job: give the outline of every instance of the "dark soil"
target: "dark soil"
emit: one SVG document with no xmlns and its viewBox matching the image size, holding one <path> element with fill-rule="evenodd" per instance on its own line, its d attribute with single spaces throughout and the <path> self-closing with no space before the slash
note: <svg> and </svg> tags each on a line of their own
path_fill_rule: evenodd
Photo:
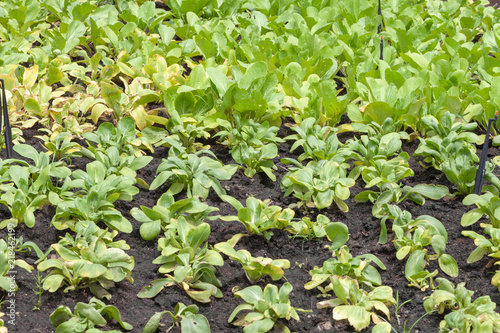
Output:
<svg viewBox="0 0 500 333">
<path fill-rule="evenodd" d="M 274 283 L 280 285 L 287 280 L 295 287 L 291 296 L 292 306 L 313 311 L 309 313 L 299 313 L 301 322 L 291 320 L 288 326 L 292 332 L 354 332 L 346 321 L 333 321 L 330 309 L 316 309 L 316 303 L 321 300 L 314 290 L 304 290 L 304 284 L 310 280 L 309 270 L 320 265 L 332 255 L 323 247 L 329 243 L 325 241 L 306 241 L 299 238 L 291 239 L 286 231 L 275 230 L 270 242 L 259 236 L 245 237 L 238 243 L 238 248 L 245 248 L 255 256 L 288 259 L 292 267 L 284 272 L 286 279 Z M 127 252 L 135 258 L 136 265 L 133 271 L 134 284 L 124 281 L 109 291 L 113 296 L 109 302 L 120 310 L 123 319 L 134 326 L 133 332 L 141 332 L 150 317 L 156 312 L 167 310 L 173 311 L 177 301 L 192 305 L 194 301 L 176 287 L 165 288 L 155 299 L 139 299 L 136 294 L 153 280 L 161 277 L 152 261 L 159 255 L 155 241 L 144 241 L 138 233 L 139 223 L 130 216 L 131 208 L 141 206 L 153 207 L 165 188 L 153 191 L 141 190 L 132 202 L 118 202 L 116 206 L 134 225 L 134 231 L 130 234 L 120 234 L 117 239 L 124 239 L 132 248 Z M 392 307 L 391 323 L 398 331 L 402 331 L 404 323 L 409 327 L 424 315 L 423 298 L 432 292 L 409 287 L 404 274 L 405 262 L 396 260 L 394 248 L 390 241 L 385 246 L 378 243 L 380 228 L 379 221 L 372 216 L 371 204 L 354 202 L 354 196 L 364 189 L 361 179 L 351 190 L 351 198 L 347 200 L 350 211 L 345 214 L 334 207 L 320 211 L 334 221 L 341 221 L 349 227 L 350 238 L 347 244 L 353 256 L 372 252 L 387 266 L 387 270 L 381 272 L 383 284 L 390 286 L 399 297 L 399 303 L 409 300 L 398 312 L 399 322 Z M 461 216 L 472 208 L 462 205 L 462 197 L 434 201 L 428 200 L 422 207 L 410 201 L 402 203 L 401 207 L 409 211 L 414 218 L 426 214 L 438 218 L 445 226 L 448 232 L 447 253 L 452 254 L 459 264 L 459 277 L 451 280 L 456 283 L 465 282 L 467 287 L 475 292 L 475 296 L 490 295 L 493 301 L 500 305 L 500 292 L 490 283 L 492 269 L 486 269 L 487 258 L 473 264 L 467 264 L 466 259 L 475 247 L 472 240 L 460 235 L 463 229 L 460 225 Z M 51 332 L 55 330 L 50 324 L 49 316 L 59 305 L 66 305 L 72 309 L 77 302 L 88 302 L 93 295 L 87 290 L 64 293 L 60 290 L 54 293 L 44 292 L 41 299 L 41 311 L 32 311 L 38 300 L 35 273 L 28 273 L 19 268 L 16 278 L 19 289 L 15 297 L 17 319 L 16 326 L 7 325 L 9 332 Z M 224 266 L 219 268 L 217 275 L 222 283 L 223 299 L 214 299 L 208 304 L 198 304 L 200 311 L 209 321 L 212 332 L 243 332 L 240 328 L 227 323 L 227 319 L 240 300 L 233 296 L 232 289 L 237 286 L 243 288 L 250 285 L 240 265 L 226 258 Z M 284 198 L 279 186 L 281 179 L 288 169 L 276 159 L 277 169 L 277 182 L 272 182 L 264 174 L 256 174 L 253 179 L 247 178 L 240 169 L 230 180 L 222 182 L 228 194 L 243 202 L 250 195 L 262 199 L 271 199 L 274 204 L 285 207 L 297 200 L 291 197 Z M 21 224 L 16 231 L 16 237 L 22 236 L 25 241 L 35 241 L 44 252 L 64 234 L 49 226 L 55 209 L 47 206 L 36 213 L 36 224 L 32 230 Z M 410 164 L 415 173 L 414 177 L 405 179 L 406 186 L 425 183 L 440 184 L 453 188 L 444 175 L 432 168 L 424 169 L 413 155 Z M 245 232 L 243 226 L 237 222 L 216 221 L 209 221 L 212 231 L 209 240 L 210 245 L 225 241 L 235 234 Z M 155 176 L 156 169 L 167 152 L 166 148 L 158 148 L 153 155 L 155 159 L 145 168 L 139 171 L 139 176 L 151 184 Z M 413 332 L 437 332 L 442 315 L 427 315 L 415 325 Z M 235 210 L 228 204 L 222 201 L 212 192 L 206 202 L 210 205 L 219 208 L 219 215 L 235 215 Z M 212 150 L 223 163 L 234 163 L 226 147 L 212 141 Z M 301 152 L 288 153 L 292 143 L 288 142 L 280 145 L 280 157 L 298 156 Z M 16 258 L 25 260 L 32 266 L 36 260 L 36 254 L 18 253 Z M 164 332 L 172 323 L 169 316 L 164 316 L 159 332 Z M 87 160 L 79 158 L 72 160 L 74 168 L 84 168 Z M 409 142 L 403 148 L 411 155 L 417 146 L 417 142 Z M 27 135 L 26 142 L 42 149 L 31 136 L 36 133 L 35 129 Z M 7 209 L 0 205 L 0 219 L 11 217 Z M 284 138 L 290 131 L 283 125 L 279 135 Z M 120 326 L 113 322 L 104 328 L 120 330 Z M 307 214 L 313 218 L 320 212 L 313 210 Z M 263 287 L 272 281 L 268 279 L 258 283 Z M 0 237 L 6 238 L 6 230 L 0 230 Z M 0 292 L 0 298 L 9 299 L 5 292 Z M 305 212 L 297 210 L 296 217 L 302 217 Z M 438 267 L 435 263 L 431 263 L 430 272 Z M 7 312 L 7 303 L 3 303 L 1 310 Z M 493 156 L 499 153 L 498 148 L 492 149 Z M 471 228 L 477 231 L 480 227 L 476 224 Z M 171 332 L 181 332 L 178 327 Z"/>
</svg>

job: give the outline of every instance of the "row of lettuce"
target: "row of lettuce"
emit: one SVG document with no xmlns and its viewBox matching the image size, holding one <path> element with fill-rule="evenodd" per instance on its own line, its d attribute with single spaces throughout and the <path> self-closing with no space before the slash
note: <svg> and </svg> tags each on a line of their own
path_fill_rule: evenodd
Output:
<svg viewBox="0 0 500 333">
<path fill-rule="evenodd" d="M 47 271 L 42 288 L 51 292 L 88 288 L 97 298 L 110 298 L 109 288 L 124 280 L 132 282 L 133 258 L 126 253 L 130 246 L 115 236 L 133 231 L 132 225 L 113 205 L 118 200 L 131 201 L 141 187 L 165 192 L 154 207 L 135 207 L 130 214 L 141 223 L 140 234 L 145 240 L 157 240 L 159 273 L 164 277 L 143 288 L 138 297 L 154 297 L 165 287 L 178 286 L 199 303 L 223 296 L 215 267 L 223 265 L 222 253 L 241 264 L 251 284 L 268 275 L 277 282 L 291 264 L 285 259 L 254 257 L 247 251 L 234 249 L 242 234 L 209 248 L 207 242 L 211 229 L 206 219 L 217 219 L 216 209 L 204 203 L 211 189 L 238 211 L 238 215 L 219 218 L 241 222 L 247 232 L 271 239 L 274 227 L 308 239 L 329 237 L 332 258 L 310 272 L 312 279 L 305 287 L 337 298 L 318 303 L 318 307 L 334 307 L 333 319 L 346 319 L 359 331 L 374 321 L 378 333 L 392 330 L 375 311 L 389 319 L 388 304 L 395 304 L 392 289 L 383 285 L 375 265 L 384 270 L 384 264 L 372 254 L 352 258 L 346 245 L 348 232 L 345 226 L 320 215 L 315 222 L 306 216 L 295 220 L 295 209 L 336 207 L 347 213 L 351 187 L 358 180 L 368 188 L 354 199 L 373 203 L 373 215 L 381 222 L 380 244 L 388 241 L 386 222 L 391 221 L 396 258 L 406 261 L 405 275 L 411 285 L 424 290 L 437 288 L 426 302 L 426 312 L 452 310 L 442 321 L 443 333 L 455 329 L 497 331 L 500 320 L 488 295 L 471 301 L 472 293 L 441 278 L 432 280 L 440 272 L 427 270 L 429 262 L 437 259 L 440 270 L 451 277 L 458 276 L 458 264 L 446 251 L 447 233 L 442 223 L 432 216 L 413 217 L 396 205 L 407 199 L 423 204 L 451 194 L 445 186 L 423 185 L 405 186 L 402 180 L 415 174 L 409 166 L 410 155 L 402 150 L 403 140 L 420 140 L 414 156 L 421 156 L 427 166 L 442 171 L 454 187 L 451 195 L 465 195 L 464 204 L 478 206 L 462 217 L 462 226 L 469 226 L 487 214 L 482 233 L 463 231 L 478 246 L 467 261 L 477 261 L 487 254 L 495 260 L 500 256 L 500 227 L 497 217 L 499 179 L 493 174 L 494 164 L 489 163 L 484 177 L 490 182 L 480 197 L 473 194 L 477 158 L 474 147 L 481 139 L 472 131 L 485 126 L 497 109 L 500 81 L 497 77 L 499 12 L 479 1 L 382 1 L 382 16 L 378 16 L 376 1 L 169 1 L 170 9 L 151 1 L 79 1 L 25 0 L 0 3 L 0 74 L 9 93 L 8 108 L 14 128 L 15 151 L 25 159 L 1 161 L 0 202 L 8 208 L 13 217 L 0 223 L 0 227 L 22 224 L 33 228 L 36 211 L 45 205 L 57 206 L 51 225 L 68 233 L 44 253 L 34 243 L 17 240 L 16 250 L 34 249 L 39 257 L 37 271 Z M 279 289 L 270 283 L 264 290 L 255 285 L 234 293 L 245 301 L 228 319 L 249 332 L 269 330 L 298 315 L 288 298 L 293 286 L 285 284 Z M 294 206 L 285 209 L 251 197 L 244 204 L 226 195 L 221 182 L 229 180 L 240 167 L 249 178 L 261 171 L 274 182 L 277 167 L 288 169 L 280 184 L 285 196 L 294 195 Z M 76 305 L 74 312 L 63 305 L 51 315 L 52 325 L 72 329 L 86 316 L 89 327 L 106 324 L 104 317 L 117 319 L 124 330 L 132 327 L 116 315 L 117 310 L 96 299 Z M 154 331 L 165 313 L 188 330 L 201 325 L 208 330 L 208 323 L 195 306 L 179 303 L 174 312 L 157 313 L 148 324 L 144 332 Z M 156 179 L 149 185 L 136 172 L 151 162 L 151 154 L 158 146 L 168 146 L 168 157 L 158 166 Z M 236 165 L 223 165 L 204 142 L 215 137 L 229 148 Z M 45 153 L 23 144 L 22 130 L 40 125 Z M 293 139 L 292 151 L 303 151 L 297 159 L 286 158 L 276 165 L 279 144 Z M 292 117 L 294 134 L 282 139 L 276 134 L 284 118 Z M 76 156 L 91 159 L 84 170 L 71 170 L 68 166 Z M 336 134 L 347 131 L 359 132 L 358 136 L 342 144 Z M 8 265 L 1 267 L 0 287 L 6 290 Z M 117 124 L 105 123 L 96 128 L 95 123 L 107 115 Z M 496 271 L 491 283 L 500 288 L 500 270 Z M 383 47 L 381 60 L 379 25 L 382 24 Z M 337 126 L 345 113 L 351 122 Z M 174 195 L 184 192 L 188 198 L 176 201 Z M 252 311 L 234 321 L 239 310 Z M 73 139 L 86 138 L 85 148 Z M 6 242 L 1 244 L 5 258 L 8 250 Z"/>
</svg>

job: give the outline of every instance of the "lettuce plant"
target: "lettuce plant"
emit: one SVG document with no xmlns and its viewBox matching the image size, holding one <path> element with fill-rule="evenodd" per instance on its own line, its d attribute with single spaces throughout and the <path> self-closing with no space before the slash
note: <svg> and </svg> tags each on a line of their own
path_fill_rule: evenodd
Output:
<svg viewBox="0 0 500 333">
<path fill-rule="evenodd" d="M 327 236 L 326 227 L 331 223 L 330 219 L 326 216 L 322 214 L 318 214 L 315 223 L 308 217 L 304 217 L 300 220 L 296 221 L 291 221 L 285 230 L 291 233 L 293 238 L 298 237 L 304 238 L 310 240 L 315 239 L 319 239 Z"/>
<path fill-rule="evenodd" d="M 78 302 L 75 306 L 73 312 L 69 307 L 62 305 L 52 312 L 49 318 L 52 326 L 56 328 L 56 332 L 60 333 L 65 332 L 92 332 L 96 333 L 105 332 L 111 332 L 115 333 L 120 332 L 115 330 L 109 331 L 104 331 L 97 328 L 107 325 L 109 320 L 116 320 L 121 327 L 128 331 L 133 329 L 133 326 L 122 320 L 121 315 L 118 309 L 111 305 L 107 305 L 103 302 L 93 297 L 88 303 Z"/>
<path fill-rule="evenodd" d="M 301 201 L 300 205 L 322 209 L 330 207 L 334 201 L 340 211 L 347 212 L 348 208 L 344 201 L 348 198 L 350 194 L 349 190 L 355 183 L 354 179 L 346 177 L 346 166 L 333 161 L 323 160 L 309 162 L 306 166 L 302 166 L 299 162 L 294 163 L 297 167 L 292 167 L 288 173 L 284 176 L 281 182 L 281 187 L 284 192 L 284 197 L 292 194 Z"/>
<path fill-rule="evenodd" d="M 118 176 L 121 175 L 134 178 L 138 184 L 147 189 L 149 186 L 144 180 L 138 177 L 136 171 L 141 169 L 148 165 L 152 161 L 153 157 L 151 156 L 138 156 L 132 155 L 124 156 L 120 156 L 118 148 L 112 146 L 103 151 L 98 148 L 89 147 L 89 149 L 94 155 L 95 160 L 101 163 L 106 171 L 106 176 L 113 174 Z"/>
<path fill-rule="evenodd" d="M 233 311 L 227 322 L 233 322 L 233 325 L 244 327 L 243 331 L 246 333 L 255 332 L 267 332 L 274 328 L 284 332 L 290 332 L 286 326 L 280 323 L 277 323 L 278 319 L 284 319 L 288 320 L 293 319 L 300 321 L 297 311 L 304 312 L 310 312 L 310 310 L 305 310 L 293 307 L 289 299 L 289 295 L 293 288 L 291 284 L 286 281 L 279 290 L 275 285 L 269 284 L 263 289 L 259 286 L 251 286 L 241 290 L 236 291 L 234 295 L 243 299 L 245 303 L 238 305 Z M 241 310 L 249 310 L 252 311 L 240 317 L 236 321 L 232 321 Z"/>
<path fill-rule="evenodd" d="M 286 269 L 290 267 L 289 261 L 285 259 L 278 259 L 274 260 L 270 258 L 258 257 L 253 258 L 249 251 L 243 249 L 236 251 L 234 247 L 239 239 L 244 235 L 238 233 L 226 242 L 219 243 L 214 246 L 217 250 L 227 255 L 230 259 L 238 262 L 241 264 L 247 278 L 253 285 L 261 280 L 262 280 L 265 275 L 269 275 L 273 281 L 277 281 L 283 277 L 284 273 L 283 269 Z"/>
<path fill-rule="evenodd" d="M 89 288 L 92 293 L 100 298 L 112 298 L 106 290 L 125 279 L 131 283 L 133 282 L 131 272 L 135 264 L 133 257 L 127 255 L 124 249 L 130 249 L 125 242 L 112 242 L 116 233 L 111 234 L 106 231 L 99 231 L 91 230 L 95 232 L 85 237 L 73 237 L 67 233 L 57 244 L 51 244 L 51 250 L 55 250 L 57 254 L 57 259 L 41 259 L 36 269 L 43 272 L 52 269 L 43 280 L 43 288 L 53 293 L 65 285 L 64 292 L 85 288 Z M 90 228 L 84 227 L 85 233 L 87 229 L 92 230 L 92 225 Z"/>
<path fill-rule="evenodd" d="M 134 119 L 130 117 L 123 117 L 117 122 L 116 127 L 107 122 L 102 123 L 96 131 L 83 133 L 82 135 L 87 141 L 89 147 L 92 147 L 94 151 L 98 148 L 104 150 L 110 147 L 116 147 L 118 150 L 120 155 L 124 154 L 128 156 L 132 155 L 137 156 L 143 155 L 141 148 L 144 144 L 142 137 L 138 137 L 138 132 L 135 125 Z M 82 153 L 85 157 L 94 158 L 92 152 L 82 148 Z"/>
<path fill-rule="evenodd" d="M 336 298 L 324 301 L 318 302 L 317 307 L 320 308 L 333 307 L 333 319 L 338 320 L 348 320 L 350 325 L 359 331 L 368 326 L 371 322 L 370 317 L 376 323 L 381 321 L 377 312 L 381 312 L 390 320 L 390 314 L 388 305 L 397 303 L 393 297 L 393 292 L 391 288 L 387 286 L 379 286 L 368 292 L 360 288 L 357 280 L 346 276 L 340 277 L 334 275 L 329 278 Z"/>
<path fill-rule="evenodd" d="M 165 274 L 166 278 L 159 279 L 151 282 L 151 284 L 143 288 L 138 295 L 140 298 L 151 298 L 157 295 L 163 288 L 176 285 L 185 291 L 192 298 L 203 303 L 209 303 L 211 296 L 222 297 L 221 286 L 220 282 L 215 276 L 216 270 L 214 266 L 223 266 L 223 260 L 220 254 L 216 251 L 208 249 L 207 239 L 210 234 L 210 226 L 206 223 L 202 223 L 196 226 L 190 225 L 182 215 L 176 221 L 170 224 L 165 233 L 165 237 L 158 240 L 158 250 L 162 253 L 152 262 L 155 264 L 160 264 L 159 272 Z M 204 243 L 203 247 L 199 247 Z"/>
<path fill-rule="evenodd" d="M 155 238 L 159 235 L 161 231 L 167 231 L 169 225 L 177 220 L 181 216 L 185 217 L 187 221 L 193 225 L 199 225 L 207 218 L 214 219 L 218 217 L 210 216 L 207 215 L 219 209 L 211 207 L 195 198 L 188 198 L 175 201 L 174 197 L 168 193 L 164 193 L 158 200 L 156 205 L 151 208 L 141 206 L 140 209 L 136 207 L 132 208 L 131 214 L 137 221 L 141 222 L 140 231 L 141 236 L 146 240 L 150 240 Z"/>
<path fill-rule="evenodd" d="M 75 232 L 77 224 L 82 223 L 86 224 L 89 221 L 96 223 L 102 222 L 112 229 L 122 232 L 128 233 L 132 232 L 132 224 L 126 218 L 122 216 L 121 212 L 115 209 L 113 203 L 109 201 L 106 191 L 100 191 L 97 186 L 90 189 L 89 194 L 79 197 L 71 198 L 60 203 L 57 207 L 56 213 L 53 217 L 52 222 L 56 229 L 61 230 L 69 229 Z"/>
<path fill-rule="evenodd" d="M 73 180 L 70 182 L 70 186 L 75 189 L 81 189 L 76 193 L 81 194 L 88 194 L 92 189 L 105 196 L 108 202 L 112 203 L 118 200 L 131 201 L 135 195 L 139 192 L 138 188 L 133 186 L 135 183 L 135 179 L 130 175 L 117 175 L 113 173 L 109 173 L 104 164 L 98 161 L 94 161 L 86 165 L 86 172 L 80 169 L 76 170 L 72 173 Z"/>
<path fill-rule="evenodd" d="M 467 206 L 475 204 L 478 208 L 473 209 L 462 216 L 461 223 L 462 226 L 469 226 L 475 223 L 482 217 L 485 215 L 488 217 L 488 224 L 493 226 L 495 228 L 500 228 L 500 221 L 497 217 L 500 211 L 500 198 L 496 195 L 488 192 L 482 195 L 470 194 L 463 199 L 463 204 Z"/>
<path fill-rule="evenodd" d="M 333 290 L 333 286 L 330 278 L 335 275 L 340 277 L 345 276 L 349 276 L 357 280 L 362 284 L 372 288 L 381 284 L 381 279 L 380 275 L 375 267 L 370 265 L 373 261 L 379 268 L 385 270 L 385 265 L 375 256 L 371 254 L 366 254 L 360 255 L 354 258 L 349 252 L 349 248 L 345 245 L 349 238 L 348 229 L 346 225 L 340 222 L 335 222 L 327 225 L 325 229 L 326 236 L 333 243 L 329 246 L 325 246 L 332 252 L 332 257 L 323 263 L 322 268 L 316 267 L 309 272 L 311 276 L 312 280 L 305 284 L 305 289 L 309 290 L 314 288 L 318 288 L 322 292 L 323 296 L 328 296 L 329 292 Z M 320 285 L 328 281 L 328 285 L 321 287 Z"/>
<path fill-rule="evenodd" d="M 4 239 L 0 239 L 0 290 L 10 291 L 12 288 L 12 284 L 14 284 L 14 288 L 17 292 L 17 284 L 15 283 L 15 279 L 10 279 L 7 274 L 17 266 L 24 269 L 30 273 L 34 268 L 21 259 L 11 259 L 14 255 L 12 252 L 13 247 L 11 242 L 15 242 L 14 238 L 8 238 L 9 245 Z"/>
<path fill-rule="evenodd" d="M 441 315 L 446 309 L 451 310 L 444 318 L 441 322 L 439 327 L 441 332 L 495 332 L 500 330 L 500 316 L 496 311 L 496 304 L 492 302 L 489 296 L 483 296 L 476 298 L 472 303 L 472 295 L 475 293 L 465 288 L 465 283 L 461 283 L 456 286 L 448 280 L 439 278 L 435 280 L 439 283 L 437 288 L 430 296 L 425 298 L 424 307 L 426 311 L 438 310 Z"/>
<path fill-rule="evenodd" d="M 272 235 L 270 229 L 275 228 L 282 229 L 288 225 L 295 214 L 294 211 L 288 208 L 284 209 L 278 206 L 269 206 L 269 200 L 262 201 L 253 197 L 248 197 L 246 201 L 246 208 L 239 201 L 232 197 L 227 195 L 222 197 L 223 200 L 231 204 L 238 212 L 238 216 L 227 216 L 221 217 L 222 220 L 227 221 L 238 221 L 242 223 L 249 235 L 250 234 L 263 235 L 269 240 Z"/>
<path fill-rule="evenodd" d="M 257 148 L 248 145 L 243 141 L 238 147 L 234 147 L 232 151 L 232 156 L 237 163 L 244 164 L 244 174 L 251 179 L 256 173 L 261 171 L 265 173 L 272 181 L 276 181 L 276 177 L 272 171 L 277 169 L 272 160 L 278 156 L 278 147 L 273 143 L 267 144 Z"/>
<path fill-rule="evenodd" d="M 299 126 L 292 127 L 291 129 L 297 133 L 286 137 L 285 140 L 293 140 L 294 142 L 289 152 L 292 152 L 299 147 L 303 148 L 304 152 L 298 157 L 298 161 L 301 162 L 307 159 L 318 160 L 331 160 L 333 159 L 339 163 L 344 162 L 347 152 L 339 149 L 341 145 L 336 134 L 337 130 L 333 127 L 326 126 L 322 127 L 316 124 L 316 119 L 312 118 L 307 118 L 302 121 Z"/>
<path fill-rule="evenodd" d="M 180 326 L 183 333 L 210 333 L 210 327 L 207 318 L 199 313 L 199 307 L 193 304 L 188 306 L 181 302 L 180 302 L 176 304 L 174 312 L 167 311 L 157 312 L 150 319 L 141 333 L 154 333 L 160 324 L 160 320 L 165 314 L 169 314 L 173 322 L 173 324 L 171 328 Z"/>
<path fill-rule="evenodd" d="M 80 157 L 80 153 L 81 146 L 77 143 L 71 141 L 71 134 L 68 132 L 49 132 L 49 135 L 37 136 L 36 137 L 42 140 L 45 148 L 48 154 L 52 156 L 52 161 L 67 160 L 70 162 L 72 157 Z"/>
<path fill-rule="evenodd" d="M 222 165 L 222 163 L 207 156 L 198 156 L 203 153 L 216 157 L 211 151 L 204 150 L 193 154 L 182 154 L 178 156 L 171 156 L 160 164 L 156 172 L 157 176 L 151 184 L 150 189 L 153 190 L 159 187 L 169 180 L 173 181 L 168 190 L 173 196 L 185 189 L 188 197 L 198 196 L 204 199 L 208 198 L 209 190 L 212 187 L 219 196 L 226 194 L 220 183 L 220 180 L 229 180 L 236 171 L 237 165 Z"/>
<path fill-rule="evenodd" d="M 309 272 L 312 280 L 307 283 L 304 287 L 308 290 L 317 288 L 321 291 L 323 295 L 328 295 L 328 292 L 332 290 L 333 286 L 330 279 L 333 275 L 340 277 L 347 276 L 357 280 L 361 284 L 366 286 L 371 289 L 375 286 L 381 285 L 381 278 L 379 273 L 375 267 L 370 264 L 375 263 L 379 268 L 385 270 L 385 265 L 375 256 L 371 254 L 365 254 L 354 257 L 350 254 L 347 246 L 343 246 L 335 251 L 332 258 L 326 260 L 321 268 L 317 266 Z M 329 284 L 325 287 L 319 286 L 329 280 Z"/>
<path fill-rule="evenodd" d="M 210 147 L 195 141 L 200 138 L 207 139 L 211 138 L 209 132 L 210 128 L 203 125 L 194 118 L 185 116 L 180 116 L 176 110 L 169 110 L 170 118 L 166 121 L 165 128 L 170 134 L 169 138 L 180 142 L 181 145 L 190 153 L 194 153 L 199 150 L 209 149 Z M 164 144 L 165 140 L 162 140 L 156 144 Z"/>
<path fill-rule="evenodd" d="M 270 125 L 267 121 L 260 123 L 256 122 L 252 119 L 241 119 L 236 113 L 234 116 L 235 123 L 234 125 L 227 120 L 219 118 L 216 120 L 221 130 L 216 133 L 214 137 L 219 137 L 221 142 L 232 149 L 239 146 L 241 143 L 245 142 L 248 146 L 257 148 L 272 143 L 276 144 L 286 141 L 278 137 L 277 134 L 279 127 Z"/>
<path fill-rule="evenodd" d="M 477 247 L 469 256 L 467 260 L 468 263 L 472 263 L 482 259 L 485 254 L 493 258 L 489 264 L 500 265 L 500 228 L 495 228 L 491 225 L 486 224 L 481 226 L 484 227 L 484 232 L 489 238 L 489 239 L 485 236 L 479 234 L 473 231 L 467 230 L 462 231 L 463 235 L 472 239 Z M 496 286 L 500 289 L 500 269 L 497 269 L 492 279 L 492 284 Z"/>
</svg>

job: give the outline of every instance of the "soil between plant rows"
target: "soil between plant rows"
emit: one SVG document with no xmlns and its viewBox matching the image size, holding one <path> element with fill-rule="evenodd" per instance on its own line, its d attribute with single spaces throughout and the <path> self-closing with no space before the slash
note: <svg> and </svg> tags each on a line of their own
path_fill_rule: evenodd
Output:
<svg viewBox="0 0 500 333">
<path fill-rule="evenodd" d="M 269 278 L 259 283 L 262 288 L 269 282 L 281 286 L 287 279 L 294 287 L 290 298 L 293 306 L 313 311 L 309 313 L 299 313 L 301 321 L 290 320 L 287 324 L 292 332 L 355 332 L 346 321 L 333 321 L 331 309 L 317 309 L 316 305 L 319 300 L 316 290 L 304 290 L 304 284 L 310 280 L 309 270 L 320 265 L 332 255 L 324 246 L 330 243 L 323 241 L 305 241 L 299 238 L 291 239 L 287 231 L 274 230 L 274 234 L 269 242 L 259 236 L 243 237 L 237 245 L 237 249 L 245 248 L 254 255 L 289 260 L 292 267 L 284 272 L 286 279 L 274 282 Z M 123 320 L 134 326 L 133 332 L 141 332 L 150 317 L 156 312 L 167 310 L 173 311 L 177 302 L 188 304 L 195 303 L 187 294 L 175 287 L 166 288 L 153 299 L 141 299 L 137 297 L 138 292 L 153 280 L 162 277 L 153 261 L 159 254 L 156 248 L 156 241 L 144 241 L 138 232 L 140 224 L 131 217 L 130 210 L 134 207 L 144 206 L 152 207 L 167 187 L 165 185 L 154 191 L 141 189 L 132 202 L 116 202 L 116 207 L 135 227 L 131 234 L 118 234 L 117 239 L 124 239 L 132 247 L 127 253 L 134 257 L 136 264 L 132 274 L 134 284 L 123 281 L 110 290 L 112 297 L 107 303 L 116 306 L 121 313 Z M 350 212 L 344 213 L 334 207 L 320 211 L 312 210 L 307 215 L 315 220 L 317 213 L 325 214 L 333 221 L 340 221 L 348 225 L 350 238 L 347 244 L 353 256 L 368 253 L 374 254 L 387 266 L 387 270 L 381 272 L 383 284 L 393 288 L 395 296 L 398 291 L 400 304 L 409 299 L 399 312 L 399 325 L 391 306 L 391 324 L 398 332 L 402 332 L 405 321 L 407 329 L 424 314 L 423 298 L 432 292 L 409 287 L 404 274 L 405 261 L 397 261 L 395 248 L 390 241 L 385 246 L 378 243 L 380 228 L 379 221 L 371 215 L 372 204 L 354 202 L 353 197 L 365 188 L 360 178 L 351 190 L 351 195 L 347 202 Z M 401 204 L 415 218 L 421 215 L 430 215 L 439 219 L 447 229 L 448 239 L 446 251 L 455 258 L 459 266 L 459 276 L 451 279 L 440 272 L 437 277 L 446 277 L 455 283 L 466 282 L 466 287 L 475 292 L 473 298 L 488 294 L 500 307 L 500 292 L 491 283 L 493 268 L 487 269 L 488 257 L 473 264 L 466 264 L 467 257 L 475 248 L 472 240 L 461 235 L 463 229 L 460 224 L 461 215 L 473 208 L 462 205 L 462 197 L 458 196 L 453 199 L 427 200 L 423 207 L 408 201 Z M 60 290 L 54 293 L 44 292 L 42 296 L 42 307 L 40 311 L 32 311 L 39 298 L 33 291 L 36 287 L 36 272 L 30 273 L 18 268 L 16 278 L 19 289 L 16 294 L 15 299 L 17 319 L 15 327 L 6 323 L 9 332 L 51 332 L 56 330 L 50 325 L 49 316 L 59 305 L 67 305 L 72 311 L 76 302 L 87 302 L 94 296 L 87 290 L 64 293 Z M 237 286 L 243 288 L 250 286 L 239 263 L 233 262 L 223 255 L 226 260 L 223 267 L 217 267 L 217 276 L 222 283 L 223 299 L 212 298 L 209 304 L 196 303 L 204 316 L 208 319 L 212 332 L 243 332 L 240 328 L 226 322 L 233 309 L 242 302 L 232 294 L 232 289 Z M 228 194 L 243 202 L 251 195 L 261 199 L 271 199 L 274 204 L 285 207 L 297 200 L 292 197 L 284 198 L 279 186 L 281 179 L 287 171 L 286 166 L 277 160 L 277 181 L 273 182 L 264 175 L 258 174 L 252 179 L 247 178 L 240 169 L 230 180 L 221 182 Z M 16 236 L 37 243 L 44 252 L 65 233 L 48 226 L 56 208 L 47 206 L 36 213 L 36 224 L 32 230 L 22 224 L 16 230 Z M 406 186 L 425 183 L 446 185 L 452 190 L 453 186 L 442 173 L 431 168 L 424 169 L 412 154 L 418 145 L 418 141 L 404 143 L 403 149 L 411 155 L 410 165 L 416 176 L 404 179 Z M 245 231 L 239 222 L 208 221 L 211 227 L 210 245 L 225 241 L 234 235 Z M 154 159 L 148 166 L 137 173 L 150 184 L 155 176 L 156 168 L 167 154 L 167 148 L 160 147 L 155 150 Z M 444 315 L 427 315 L 415 325 L 412 332 L 436 332 Z M 219 208 L 219 215 L 235 215 L 236 211 L 228 203 L 223 203 L 212 190 L 206 202 L 210 205 Z M 224 164 L 234 163 L 226 147 L 213 141 L 210 148 Z M 279 145 L 279 157 L 299 157 L 300 151 L 289 153 L 292 141 Z M 26 142 L 40 150 L 41 146 L 34 137 L 36 130 L 25 131 Z M 36 255 L 20 253 L 16 258 L 23 259 L 35 267 Z M 168 315 L 163 317 L 159 332 L 165 332 L 173 323 Z M 75 168 L 84 168 L 88 160 L 77 158 L 72 161 Z M 8 210 L 0 205 L 0 216 L 2 220 L 10 217 Z M 115 321 L 101 329 L 123 330 Z M 278 136 L 283 137 L 291 133 L 284 124 Z M 499 148 L 490 148 L 489 158 L 500 153 Z M 343 133 L 338 136 L 344 142 L 353 133 Z M 8 301 L 1 305 L 1 311 L 7 313 Z M 437 263 L 432 262 L 428 271 L 437 270 Z M 5 292 L 0 292 L 0 299 L 9 300 Z M 469 228 L 476 231 L 481 230 L 478 223 Z M 302 211 L 296 210 L 295 218 L 304 216 Z M 0 237 L 6 239 L 6 230 L 0 230 Z M 170 332 L 180 332 L 180 328 L 175 328 Z"/>
</svg>

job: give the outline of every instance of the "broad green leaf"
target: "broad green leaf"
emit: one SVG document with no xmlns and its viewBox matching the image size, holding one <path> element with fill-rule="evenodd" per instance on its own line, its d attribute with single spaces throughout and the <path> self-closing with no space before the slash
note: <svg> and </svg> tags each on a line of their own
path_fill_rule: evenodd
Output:
<svg viewBox="0 0 500 333">
<path fill-rule="evenodd" d="M 349 237 L 348 229 L 346 225 L 340 222 L 335 222 L 328 225 L 325 229 L 326 234 L 328 239 L 332 242 L 330 249 L 332 251 L 336 250 L 343 246 L 347 241 Z"/>
</svg>

